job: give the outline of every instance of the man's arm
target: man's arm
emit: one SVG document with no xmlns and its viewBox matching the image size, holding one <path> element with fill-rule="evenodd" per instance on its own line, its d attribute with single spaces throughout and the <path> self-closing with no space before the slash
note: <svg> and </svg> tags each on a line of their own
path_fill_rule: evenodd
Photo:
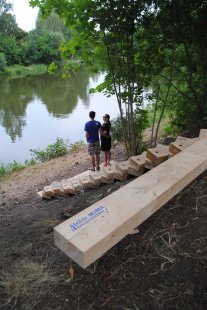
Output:
<svg viewBox="0 0 207 310">
<path fill-rule="evenodd" d="M 85 132 L 86 140 L 88 142 L 89 135 L 88 131 Z"/>
<path fill-rule="evenodd" d="M 86 123 L 84 128 L 86 140 L 88 143 L 88 140 L 89 136 L 87 123 Z"/>
<path fill-rule="evenodd" d="M 102 131 L 103 133 L 100 121 L 99 123 L 99 127 L 98 131 L 99 135 L 102 135 Z"/>
<path fill-rule="evenodd" d="M 107 136 L 107 131 L 105 130 L 100 130 L 100 134 L 103 136 Z"/>
</svg>

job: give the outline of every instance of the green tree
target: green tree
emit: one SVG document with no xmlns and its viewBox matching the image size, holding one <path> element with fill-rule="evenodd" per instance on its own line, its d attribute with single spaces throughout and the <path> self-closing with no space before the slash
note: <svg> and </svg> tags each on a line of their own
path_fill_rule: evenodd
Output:
<svg viewBox="0 0 207 310">
<path fill-rule="evenodd" d="M 20 53 L 20 49 L 15 37 L 11 36 L 5 36 L 0 33 L 0 52 L 3 53 L 4 53 L 6 59 L 7 65 L 11 65 L 20 63 L 21 61 Z"/>
<path fill-rule="evenodd" d="M 0 0 L 0 16 L 2 16 L 2 14 L 7 13 L 12 9 L 12 6 L 10 2 L 9 4 L 7 0 Z"/>
<path fill-rule="evenodd" d="M 59 62 L 61 58 L 61 55 L 59 49 L 60 44 L 62 41 L 62 37 L 60 33 L 48 33 L 40 31 L 34 30 L 29 33 L 27 37 L 24 41 L 21 46 L 22 64 L 23 62 L 26 66 L 27 65 L 35 63 L 40 63 L 49 64 L 52 62 Z"/>
<path fill-rule="evenodd" d="M 164 43 L 164 52 L 168 51 L 168 54 L 173 52 L 175 61 L 171 64 L 173 72 L 172 80 L 166 73 L 166 63 L 163 69 L 159 73 L 159 79 L 162 80 L 162 87 L 168 84 L 172 85 L 168 101 L 168 106 L 172 111 L 173 116 L 171 120 L 173 125 L 181 130 L 186 129 L 197 130 L 201 127 L 206 127 L 207 125 L 207 62 L 206 56 L 207 50 L 207 35 L 205 30 L 207 25 L 206 15 L 207 9 L 207 4 L 205 0 L 197 1 L 188 0 L 186 1 L 177 0 L 169 1 L 161 1 L 157 0 L 155 9 L 152 14 L 154 17 L 149 20 L 150 28 L 154 30 L 155 23 L 158 25 L 156 37 L 161 36 Z M 149 42 L 152 42 L 152 38 L 149 38 Z"/>
<path fill-rule="evenodd" d="M 15 16 L 10 13 L 10 12 L 12 9 L 12 4 L 11 4 L 4 0 L 0 0 L 0 33 L 5 36 L 13 36 L 18 39 L 20 39 L 24 37 L 26 33 L 21 29 L 18 26 L 16 22 Z"/>
<path fill-rule="evenodd" d="M 0 53 L 0 72 L 4 72 L 5 69 L 7 64 L 5 54 L 4 53 Z"/>
<path fill-rule="evenodd" d="M 203 0 L 196 1 L 190 0 L 157 0 L 153 1 L 117 0 L 100 0 L 96 1 L 90 0 L 62 1 L 48 0 L 31 0 L 32 5 L 39 5 L 43 13 L 47 15 L 54 9 L 71 29 L 73 38 L 61 47 L 62 55 L 67 59 L 82 59 L 96 72 L 106 72 L 105 82 L 97 87 L 97 91 L 103 91 L 107 95 L 116 94 L 120 112 L 123 136 L 130 154 L 134 154 L 139 140 L 135 127 L 135 117 L 134 108 L 137 103 L 139 108 L 142 103 L 141 95 L 144 86 L 153 86 L 156 110 L 160 111 L 159 124 L 166 108 L 172 110 L 171 124 L 179 129 L 196 129 L 207 125 L 207 35 L 206 31 L 207 21 L 206 17 L 207 7 L 207 2 Z M 158 127 L 154 135 L 157 135 Z"/>
<path fill-rule="evenodd" d="M 59 16 L 53 11 L 52 11 L 50 15 L 45 18 L 44 17 L 40 11 L 39 11 L 36 23 L 36 29 L 43 32 L 56 33 L 58 33 L 62 35 L 62 39 L 65 40 L 69 40 L 71 36 L 70 30 L 64 25 L 63 20 L 61 20 Z"/>
<path fill-rule="evenodd" d="M 96 89 L 104 92 L 108 95 L 115 94 L 118 102 L 122 127 L 122 131 L 128 152 L 131 155 L 136 153 L 140 135 L 135 130 L 135 120 L 134 113 L 135 103 L 140 106 L 142 104 L 140 95 L 142 91 L 142 76 L 139 71 L 138 63 L 135 63 L 136 50 L 136 32 L 139 19 L 144 8 L 144 2 L 126 0 L 102 1 L 104 0 L 94 1 L 90 0 L 84 1 L 67 1 L 63 0 L 58 2 L 50 0 L 42 2 L 42 1 L 35 0 L 30 2 L 40 7 L 43 13 L 48 14 L 55 8 L 57 14 L 63 18 L 72 31 L 73 39 L 61 47 L 63 57 L 71 59 L 78 58 L 84 60 L 94 72 L 106 72 L 105 82 Z"/>
<path fill-rule="evenodd" d="M 19 46 L 21 39 L 25 37 L 26 33 L 18 27 L 15 18 L 10 12 L 11 8 L 12 10 L 12 5 L 6 1 L 2 0 L 0 0 L 0 52 L 4 54 L 6 61 L 7 65 L 11 65 L 16 64 L 21 62 L 20 51 L 20 46 Z"/>
</svg>

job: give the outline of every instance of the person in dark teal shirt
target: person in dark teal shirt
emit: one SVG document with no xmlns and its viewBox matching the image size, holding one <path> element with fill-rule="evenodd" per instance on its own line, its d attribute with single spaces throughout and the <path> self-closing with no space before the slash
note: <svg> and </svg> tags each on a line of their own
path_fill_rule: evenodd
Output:
<svg viewBox="0 0 207 310">
<path fill-rule="evenodd" d="M 88 145 L 88 152 L 91 158 L 91 166 L 90 170 L 95 171 L 95 166 L 96 168 L 96 170 L 100 170 L 100 141 L 99 136 L 101 128 L 101 124 L 100 122 L 95 120 L 95 114 L 94 110 L 89 112 L 89 116 L 90 120 L 85 124 L 84 130 L 86 134 L 86 138 Z"/>
</svg>

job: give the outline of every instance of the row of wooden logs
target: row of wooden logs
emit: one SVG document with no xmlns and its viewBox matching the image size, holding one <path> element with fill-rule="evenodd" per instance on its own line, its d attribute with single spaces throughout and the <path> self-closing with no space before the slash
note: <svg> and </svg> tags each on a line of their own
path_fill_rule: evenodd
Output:
<svg viewBox="0 0 207 310">
<path fill-rule="evenodd" d="M 64 179 L 59 182 L 54 182 L 49 185 L 44 187 L 42 191 L 38 192 L 38 194 L 41 198 L 50 199 L 57 196 L 66 196 L 70 194 L 74 194 L 82 189 L 87 188 L 94 188 L 98 186 L 103 183 L 108 184 L 114 182 L 115 179 L 121 181 L 126 180 L 129 175 L 135 176 L 137 177 L 141 175 L 145 169 L 151 169 L 165 161 L 169 158 L 175 155 L 191 145 L 195 142 L 199 140 L 199 138 L 186 138 L 179 135 L 176 140 L 167 146 L 165 145 L 159 144 L 154 148 L 150 148 L 148 149 L 140 155 L 130 157 L 127 161 L 117 162 L 111 160 L 111 166 L 101 167 L 100 171 L 87 171 L 76 176 L 68 179 Z"/>
</svg>

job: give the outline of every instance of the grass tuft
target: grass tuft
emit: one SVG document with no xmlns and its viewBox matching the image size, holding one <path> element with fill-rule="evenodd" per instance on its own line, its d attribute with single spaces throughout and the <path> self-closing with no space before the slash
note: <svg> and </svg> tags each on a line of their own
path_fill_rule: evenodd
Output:
<svg viewBox="0 0 207 310">
<path fill-rule="evenodd" d="M 59 283 L 63 278 L 59 275 L 55 275 L 52 270 L 50 261 L 46 261 L 43 263 L 33 262 L 27 258 L 20 261 L 17 261 L 12 272 L 5 270 L 1 273 L 0 282 L 0 288 L 5 291 L 8 298 L 7 302 L 10 306 L 15 308 L 18 302 L 24 303 L 24 301 L 30 302 L 30 306 L 34 306 L 37 303 L 41 296 L 46 294 L 52 285 Z"/>
</svg>

